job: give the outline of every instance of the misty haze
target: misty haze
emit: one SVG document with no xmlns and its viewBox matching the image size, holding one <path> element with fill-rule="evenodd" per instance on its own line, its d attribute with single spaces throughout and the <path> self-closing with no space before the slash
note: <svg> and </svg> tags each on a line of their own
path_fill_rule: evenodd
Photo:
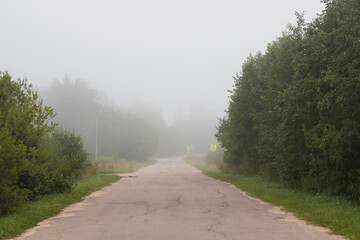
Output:
<svg viewBox="0 0 360 240">
<path fill-rule="evenodd" d="M 359 216 L 355 213 L 360 207 L 360 107 L 360 40 L 360 4 L 358 0 L 248 1 L 224 1 L 206 0 L 188 1 L 142 0 L 132 1 L 100 0 L 52 1 L 1 0 L 0 5 L 0 193 L 0 240 L 18 236 L 22 239 L 274 239 L 360 239 Z"/>
</svg>

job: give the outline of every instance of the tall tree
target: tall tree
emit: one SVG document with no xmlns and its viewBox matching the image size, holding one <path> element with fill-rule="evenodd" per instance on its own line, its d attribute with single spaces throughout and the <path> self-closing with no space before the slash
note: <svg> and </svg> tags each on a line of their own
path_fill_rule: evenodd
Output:
<svg viewBox="0 0 360 240">
<path fill-rule="evenodd" d="M 298 14 L 298 25 L 290 27 L 280 38 L 268 45 L 267 51 L 256 58 L 251 57 L 244 63 L 242 73 L 235 78 L 235 84 L 228 110 L 228 115 L 220 121 L 217 136 L 225 150 L 225 161 L 232 166 L 241 169 L 247 169 L 248 173 L 267 175 L 296 187 L 309 191 L 345 195 L 360 201 L 360 104 L 360 30 L 360 2 L 356 0 L 325 0 L 326 8 L 319 17 L 309 24 L 305 23 L 302 16 Z"/>
</svg>

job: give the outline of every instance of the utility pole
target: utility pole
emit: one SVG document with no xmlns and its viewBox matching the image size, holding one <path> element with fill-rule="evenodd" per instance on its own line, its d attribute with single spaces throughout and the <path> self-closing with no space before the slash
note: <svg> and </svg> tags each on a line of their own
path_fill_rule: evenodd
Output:
<svg viewBox="0 0 360 240">
<path fill-rule="evenodd" d="M 95 128 L 96 132 L 95 147 L 95 159 L 97 162 L 98 152 L 98 117 L 96 114 L 96 130 Z"/>
</svg>

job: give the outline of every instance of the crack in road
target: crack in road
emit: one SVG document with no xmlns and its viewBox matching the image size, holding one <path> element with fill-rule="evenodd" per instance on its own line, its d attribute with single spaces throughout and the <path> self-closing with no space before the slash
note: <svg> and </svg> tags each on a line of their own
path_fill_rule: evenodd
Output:
<svg viewBox="0 0 360 240">
<path fill-rule="evenodd" d="M 216 228 L 222 225 L 223 225 L 221 221 L 221 220 L 224 216 L 223 215 L 219 213 L 214 213 L 218 215 L 215 219 L 216 223 L 215 224 L 211 224 L 209 228 L 208 227 L 208 231 L 210 231 L 220 235 L 224 238 L 227 239 L 227 234 L 223 232 L 218 231 Z"/>
<path fill-rule="evenodd" d="M 225 194 L 219 190 L 217 190 L 217 194 L 218 193 L 222 196 L 220 197 L 221 205 L 225 208 L 227 208 L 231 205 L 224 199 L 226 198 L 226 194 Z"/>
<path fill-rule="evenodd" d="M 210 209 L 209 209 L 204 213 L 207 213 L 215 215 L 217 215 L 213 217 L 216 222 L 215 224 L 211 224 L 209 228 L 208 227 L 208 231 L 210 231 L 222 236 L 224 239 L 228 239 L 228 234 L 224 232 L 218 230 L 219 227 L 223 225 L 222 220 L 224 217 L 225 216 L 221 213 L 215 212 Z M 219 194 L 220 194 L 220 205 L 224 208 L 226 209 L 231 205 L 225 200 L 226 196 L 227 195 L 219 190 L 215 191 Z"/>
<path fill-rule="evenodd" d="M 166 208 L 167 209 L 171 208 L 176 207 L 182 204 L 181 197 L 182 199 L 182 195 L 179 195 L 179 196 L 174 199 L 173 199 L 169 201 L 171 203 L 167 205 Z"/>
</svg>

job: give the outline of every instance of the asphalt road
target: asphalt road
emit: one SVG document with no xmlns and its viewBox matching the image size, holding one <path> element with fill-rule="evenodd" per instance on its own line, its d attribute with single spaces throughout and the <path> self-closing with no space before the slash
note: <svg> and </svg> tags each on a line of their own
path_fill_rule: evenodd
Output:
<svg viewBox="0 0 360 240">
<path fill-rule="evenodd" d="M 39 240 L 101 240 L 142 240 L 210 240 L 214 239 L 259 240 L 321 240 L 342 239 L 339 237 L 330 235 L 326 229 L 309 225 L 282 211 L 278 208 L 247 196 L 230 184 L 212 179 L 203 175 L 199 171 L 183 162 L 181 158 L 173 158 L 169 159 L 161 159 L 155 164 L 128 175 L 112 185 L 90 195 L 82 202 L 69 206 L 59 215 L 42 222 L 39 226 L 28 231 L 16 239 Z"/>
</svg>

